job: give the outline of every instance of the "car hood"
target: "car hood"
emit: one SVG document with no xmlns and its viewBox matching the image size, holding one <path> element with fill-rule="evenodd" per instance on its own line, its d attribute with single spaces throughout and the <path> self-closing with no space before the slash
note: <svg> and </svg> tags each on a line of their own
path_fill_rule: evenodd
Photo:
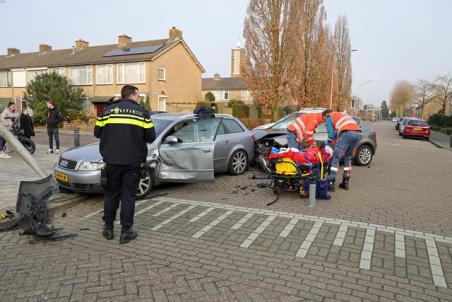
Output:
<svg viewBox="0 0 452 302">
<path fill-rule="evenodd" d="M 267 129 L 274 125 L 276 123 L 269 123 L 267 124 L 261 125 L 253 129 L 254 130 Z"/>
<path fill-rule="evenodd" d="M 271 128 L 265 129 L 256 129 L 256 128 L 252 130 L 252 133 L 256 141 L 261 139 L 267 136 L 275 136 L 280 135 L 284 135 L 288 132 L 284 129 L 275 129 Z"/>
<path fill-rule="evenodd" d="M 90 144 L 75 148 L 70 149 L 66 151 L 61 154 L 61 158 L 63 158 L 69 160 L 77 161 L 98 162 L 102 161 L 102 157 L 99 151 L 99 143 L 92 143 L 94 144 Z"/>
</svg>

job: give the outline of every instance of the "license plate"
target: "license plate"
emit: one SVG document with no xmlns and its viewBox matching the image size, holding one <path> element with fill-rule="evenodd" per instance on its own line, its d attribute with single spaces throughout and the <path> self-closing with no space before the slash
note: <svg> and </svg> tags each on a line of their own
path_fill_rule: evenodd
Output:
<svg viewBox="0 0 452 302">
<path fill-rule="evenodd" d="M 55 176 L 57 179 L 65 182 L 69 182 L 69 178 L 68 175 L 67 175 L 63 173 L 56 172 Z"/>
<path fill-rule="evenodd" d="M 423 130 L 422 128 L 414 128 L 414 130 L 419 132 Z"/>
</svg>

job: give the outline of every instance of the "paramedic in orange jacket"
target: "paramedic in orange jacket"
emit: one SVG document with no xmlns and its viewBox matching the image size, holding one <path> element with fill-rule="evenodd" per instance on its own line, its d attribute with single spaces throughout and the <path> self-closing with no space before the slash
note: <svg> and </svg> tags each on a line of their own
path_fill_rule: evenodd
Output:
<svg viewBox="0 0 452 302">
<path fill-rule="evenodd" d="M 288 148 L 295 148 L 300 150 L 304 147 L 308 147 L 314 144 L 315 142 L 313 134 L 318 125 L 324 122 L 324 120 L 321 113 L 306 113 L 302 114 L 291 123 L 288 127 L 287 135 L 288 143 Z M 302 145 L 304 141 L 304 146 Z"/>
<path fill-rule="evenodd" d="M 328 177 L 329 189 L 330 191 L 334 191 L 335 187 L 334 185 L 339 166 L 340 159 L 344 158 L 344 167 L 342 183 L 338 186 L 348 191 L 348 185 L 350 177 L 352 158 L 356 148 L 357 144 L 361 138 L 361 128 L 357 122 L 348 114 L 340 112 L 333 112 L 329 109 L 323 112 L 322 115 L 326 122 L 326 126 L 328 134 L 328 143 L 335 139 L 338 140 L 334 148 L 334 153 Z"/>
</svg>

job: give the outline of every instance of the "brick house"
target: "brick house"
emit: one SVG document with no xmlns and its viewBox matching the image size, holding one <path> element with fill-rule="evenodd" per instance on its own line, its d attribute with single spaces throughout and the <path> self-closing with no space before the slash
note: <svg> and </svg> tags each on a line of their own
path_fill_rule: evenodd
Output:
<svg viewBox="0 0 452 302">
<path fill-rule="evenodd" d="M 38 74 L 49 72 L 56 72 L 69 78 L 75 86 L 82 87 L 87 98 L 86 108 L 93 116 L 101 110 L 110 97 L 119 96 L 122 85 L 129 84 L 137 86 L 142 94 L 142 100 L 149 103 L 153 111 L 191 111 L 198 100 L 201 92 L 201 77 L 204 69 L 182 37 L 182 31 L 174 27 L 169 30 L 169 37 L 164 39 L 133 42 L 131 37 L 124 35 L 119 36 L 117 44 L 90 46 L 88 42 L 80 39 L 75 42 L 75 46 L 70 49 L 53 50 L 50 45 L 40 44 L 38 52 L 26 53 L 20 53 L 20 49 L 8 48 L 7 55 L 0 56 L 0 106 L 13 99 L 20 100 L 23 95 L 27 82 L 33 79 Z"/>
</svg>

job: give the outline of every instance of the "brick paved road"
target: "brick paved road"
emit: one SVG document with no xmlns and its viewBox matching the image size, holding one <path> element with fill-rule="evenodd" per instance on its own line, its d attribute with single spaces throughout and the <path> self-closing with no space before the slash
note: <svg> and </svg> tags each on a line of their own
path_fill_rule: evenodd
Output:
<svg viewBox="0 0 452 302">
<path fill-rule="evenodd" d="M 167 196 L 144 200 L 137 205 L 136 224 L 139 229 L 139 240 L 121 247 L 116 240 L 107 242 L 100 235 L 101 197 L 95 197 L 65 210 L 67 217 L 56 214 L 56 223 L 68 232 L 78 233 L 77 237 L 56 242 L 36 242 L 15 232 L 0 233 L 0 293 L 3 301 L 135 301 L 395 301 L 452 301 L 452 205 L 450 201 L 452 174 L 446 167 L 452 163 L 450 151 L 438 149 L 427 142 L 400 139 L 388 123 L 377 123 L 376 127 L 379 141 L 378 154 L 370 168 L 355 168 L 350 192 L 335 192 L 331 201 L 322 201 L 313 209 L 307 208 L 306 202 L 289 193 L 272 207 L 264 205 L 274 197 L 268 189 L 258 189 L 250 179 L 252 172 L 242 177 L 219 176 L 214 185 L 189 185 L 167 186 L 156 189 L 156 193 L 167 192 Z"/>
</svg>

